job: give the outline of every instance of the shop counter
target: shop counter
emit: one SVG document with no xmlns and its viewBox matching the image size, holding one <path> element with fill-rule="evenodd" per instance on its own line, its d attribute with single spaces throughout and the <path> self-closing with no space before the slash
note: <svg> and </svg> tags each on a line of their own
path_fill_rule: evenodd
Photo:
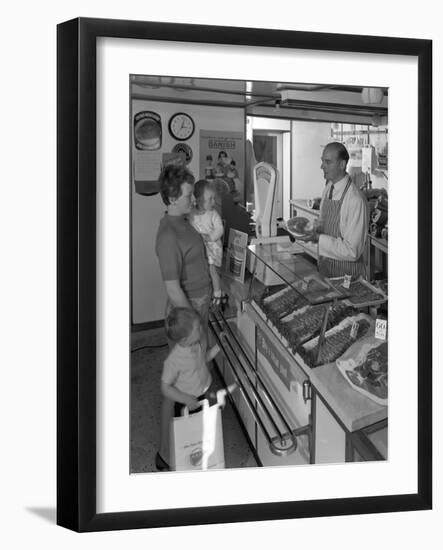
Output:
<svg viewBox="0 0 443 550">
<path fill-rule="evenodd" d="M 254 399 L 246 406 L 241 392 L 237 392 L 234 403 L 240 412 L 240 416 L 261 464 L 266 465 L 293 464 L 303 463 L 300 457 L 306 456 L 304 462 L 319 463 L 341 462 L 359 460 L 386 460 L 387 436 L 387 409 L 359 393 L 348 384 L 334 364 L 310 368 L 299 355 L 293 354 L 283 342 L 274 328 L 260 313 L 250 298 L 260 286 L 260 282 L 246 273 L 245 281 L 241 282 L 227 276 L 222 277 L 223 286 L 230 298 L 230 303 L 223 316 L 234 330 L 237 342 L 244 350 L 253 371 L 259 372 L 269 386 L 269 392 L 281 409 L 295 424 L 294 430 L 303 429 L 299 442 L 303 454 L 295 453 L 292 463 L 290 456 L 280 457 L 265 452 L 260 440 L 260 430 L 256 421 L 257 407 L 252 415 L 250 409 Z M 283 365 L 292 365 L 298 374 L 298 383 L 286 383 L 273 362 Z M 222 374 L 229 384 L 235 380 L 224 358 L 217 363 L 222 364 Z M 263 358 L 260 348 L 263 335 L 267 342 L 272 344 L 272 356 Z M 309 441 L 306 440 L 306 421 L 309 417 Z M 310 403 L 308 412 L 304 407 L 308 399 Z M 294 412 L 293 416 L 287 414 L 290 409 Z"/>
</svg>

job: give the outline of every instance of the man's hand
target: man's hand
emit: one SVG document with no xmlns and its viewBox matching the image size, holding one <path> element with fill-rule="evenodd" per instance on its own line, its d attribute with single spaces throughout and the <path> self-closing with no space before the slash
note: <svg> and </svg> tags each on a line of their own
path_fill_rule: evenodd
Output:
<svg viewBox="0 0 443 550">
<path fill-rule="evenodd" d="M 296 237 L 296 241 L 309 242 L 317 243 L 319 239 L 319 234 L 316 232 L 314 232 L 307 235 L 300 237 Z"/>
<path fill-rule="evenodd" d="M 304 242 L 310 242 L 317 243 L 319 239 L 319 236 L 322 232 L 322 224 L 316 219 L 313 223 L 313 229 L 309 233 L 305 235 L 300 237 L 296 237 L 296 241 L 297 240 Z"/>
</svg>

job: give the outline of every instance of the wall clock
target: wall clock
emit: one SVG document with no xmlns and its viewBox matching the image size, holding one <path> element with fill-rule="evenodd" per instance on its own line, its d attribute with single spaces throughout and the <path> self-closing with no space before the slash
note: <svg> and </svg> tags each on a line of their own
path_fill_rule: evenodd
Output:
<svg viewBox="0 0 443 550">
<path fill-rule="evenodd" d="M 179 141 L 185 141 L 189 139 L 193 134 L 195 129 L 195 124 L 193 118 L 189 115 L 185 113 L 180 112 L 171 116 L 170 120 L 168 125 L 171 136 L 175 139 Z"/>
</svg>

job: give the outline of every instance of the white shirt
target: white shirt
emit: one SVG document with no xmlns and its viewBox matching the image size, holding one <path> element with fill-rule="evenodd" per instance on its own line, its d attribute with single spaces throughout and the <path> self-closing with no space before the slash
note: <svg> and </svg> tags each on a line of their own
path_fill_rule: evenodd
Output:
<svg viewBox="0 0 443 550">
<path fill-rule="evenodd" d="M 220 240 L 224 232 L 222 220 L 217 211 L 214 209 L 208 211 L 198 212 L 197 210 L 193 211 L 190 220 L 191 223 L 198 232 L 208 234 L 210 242 Z"/>
<path fill-rule="evenodd" d="M 319 255 L 329 257 L 338 260 L 356 261 L 364 251 L 367 237 L 368 227 L 368 205 L 367 200 L 363 193 L 352 182 L 343 200 L 340 213 L 340 228 L 341 238 L 335 238 L 331 236 L 323 234 L 319 235 L 318 248 Z M 332 199 L 338 201 L 340 200 L 348 182 L 348 173 L 346 176 L 334 184 L 333 194 Z M 327 182 L 324 189 L 320 206 L 320 211 L 319 222 L 322 223 L 322 208 L 324 199 L 328 197 L 332 182 Z"/>
<path fill-rule="evenodd" d="M 211 383 L 211 375 L 208 369 L 205 358 L 205 354 L 199 342 L 190 346 L 184 347 L 178 344 L 174 346 L 164 363 L 162 375 L 162 382 L 173 386 L 180 391 L 192 396 L 197 397 L 205 393 L 208 389 Z"/>
</svg>

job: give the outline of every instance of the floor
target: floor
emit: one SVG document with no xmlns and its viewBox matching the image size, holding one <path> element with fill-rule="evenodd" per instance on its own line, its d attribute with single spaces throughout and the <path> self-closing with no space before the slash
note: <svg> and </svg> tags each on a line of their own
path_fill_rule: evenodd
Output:
<svg viewBox="0 0 443 550">
<path fill-rule="evenodd" d="M 158 447 L 161 394 L 160 393 L 160 381 L 163 362 L 168 352 L 165 335 L 163 327 L 146 331 L 134 332 L 132 336 L 131 371 L 131 420 L 130 467 L 131 473 L 156 472 L 154 460 Z M 225 463 L 227 468 L 255 467 L 257 464 L 247 440 L 237 419 L 231 403 L 228 401 L 222 412 L 223 432 L 223 437 L 225 449 Z M 215 371 L 214 376 L 216 388 L 223 386 Z"/>
</svg>

